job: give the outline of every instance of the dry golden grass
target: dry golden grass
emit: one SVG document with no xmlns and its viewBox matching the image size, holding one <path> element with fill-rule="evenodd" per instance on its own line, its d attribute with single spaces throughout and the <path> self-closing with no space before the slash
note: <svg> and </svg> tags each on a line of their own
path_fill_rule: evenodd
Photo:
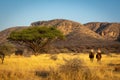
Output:
<svg viewBox="0 0 120 80">
<path fill-rule="evenodd" d="M 65 54 L 61 53 L 59 54 L 42 54 L 38 56 L 35 56 L 33 55 L 29 57 L 18 56 L 12 55 L 11 57 L 7 57 L 6 55 L 5 59 L 4 64 L 0 64 L 0 80 L 72 80 L 73 78 L 70 78 L 71 76 L 73 74 L 68 74 L 71 75 L 66 77 L 67 74 L 63 74 L 63 73 L 59 71 L 60 66 L 62 65 L 67 66 L 65 65 L 69 65 L 65 62 L 73 59 L 79 59 L 84 62 L 82 66 L 85 67 L 87 67 L 90 71 L 90 78 L 89 80 L 120 80 L 120 71 L 114 71 L 114 70 L 116 66 L 110 66 L 116 64 L 120 64 L 120 55 L 115 54 L 107 55 L 102 55 L 102 60 L 99 64 L 95 58 L 94 61 L 95 62 L 90 62 L 89 57 L 88 59 L 88 54 L 83 54 L 67 53 Z M 79 74 L 76 79 L 79 80 L 88 80 L 87 78 L 81 78 L 82 76 L 81 72 L 79 72 L 75 75 Z M 72 76 L 74 77 L 76 75 Z M 69 61 L 68 63 L 70 63 Z M 71 71 L 70 73 L 72 73 Z M 85 73 L 84 75 L 86 75 Z"/>
</svg>

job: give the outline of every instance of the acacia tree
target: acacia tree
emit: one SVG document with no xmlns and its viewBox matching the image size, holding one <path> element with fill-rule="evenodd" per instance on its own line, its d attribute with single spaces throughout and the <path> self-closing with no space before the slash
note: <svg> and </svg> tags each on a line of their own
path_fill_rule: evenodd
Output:
<svg viewBox="0 0 120 80">
<path fill-rule="evenodd" d="M 21 43 L 28 47 L 28 48 L 32 49 L 32 50 L 36 56 L 38 52 L 39 53 L 43 48 L 44 47 L 54 40 L 57 39 L 64 39 L 64 37 L 62 33 L 60 31 L 53 27 L 41 27 L 35 26 L 37 27 L 30 27 L 26 29 L 24 29 L 20 31 L 16 31 L 12 32 L 8 38 L 10 40 L 21 44 Z"/>
<path fill-rule="evenodd" d="M 0 59 L 2 60 L 2 64 L 6 55 L 10 56 L 11 54 L 15 52 L 15 48 L 14 45 L 8 42 L 4 43 L 1 43 L 0 46 Z"/>
</svg>

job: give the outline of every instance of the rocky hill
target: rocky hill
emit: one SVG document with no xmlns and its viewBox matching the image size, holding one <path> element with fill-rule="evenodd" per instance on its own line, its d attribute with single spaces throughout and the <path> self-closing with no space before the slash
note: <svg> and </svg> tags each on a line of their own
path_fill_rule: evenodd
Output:
<svg viewBox="0 0 120 80">
<path fill-rule="evenodd" d="M 93 31 L 87 28 L 83 25 L 77 22 L 72 21 L 68 20 L 60 19 L 54 19 L 56 20 L 45 21 L 41 21 L 35 22 L 30 25 L 35 26 L 48 26 L 49 27 L 54 26 L 55 27 L 63 33 L 67 38 L 67 42 L 70 42 L 69 45 L 71 44 L 75 46 L 76 45 L 80 45 L 80 42 L 82 44 L 86 44 L 91 43 L 91 45 L 93 41 L 95 43 L 102 40 L 104 40 L 103 36 L 102 38 L 99 34 L 97 34 Z"/>
<path fill-rule="evenodd" d="M 120 42 L 120 23 L 108 23 L 96 22 L 93 22 L 85 24 L 84 25 L 95 32 L 99 34 L 103 37 L 108 40 L 119 40 Z"/>
<path fill-rule="evenodd" d="M 114 45 L 119 44 L 119 43 L 112 41 L 105 40 L 104 37 L 101 36 L 95 32 L 91 30 L 85 26 L 77 22 L 72 21 L 68 20 L 60 19 L 55 19 L 57 20 L 44 21 L 40 21 L 31 23 L 31 26 L 50 26 L 48 27 L 52 26 L 56 27 L 58 29 L 63 32 L 66 37 L 66 40 L 64 41 L 56 41 L 55 43 L 56 47 L 62 48 L 66 48 L 71 50 L 74 51 L 78 51 L 78 52 L 82 50 L 87 47 L 88 48 L 92 48 L 96 47 L 94 48 L 101 47 L 110 46 Z"/>
<path fill-rule="evenodd" d="M 108 29 L 104 26 L 100 27 L 100 25 L 110 25 L 110 23 L 105 23 L 101 24 L 101 23 L 94 24 L 90 23 L 83 25 L 77 22 L 71 21 L 72 20 L 58 19 L 54 19 L 56 20 L 43 21 L 39 21 L 31 23 L 31 25 L 29 27 L 42 27 L 40 26 L 49 27 L 53 26 L 55 27 L 63 33 L 66 37 L 66 39 L 64 40 L 58 40 L 54 41 L 51 45 L 55 46 L 53 47 L 55 48 L 50 50 L 61 52 L 73 51 L 74 52 L 84 52 L 84 50 L 92 48 L 100 48 L 98 47 L 105 48 L 107 50 L 109 50 L 111 52 L 120 52 L 120 43 L 118 42 L 106 40 L 106 36 L 105 32 L 103 37 L 103 31 Z M 5 30 L 0 32 L 0 43 L 8 41 L 7 40 L 7 38 L 12 31 L 20 30 L 26 28 L 28 28 L 25 26 L 21 27 L 17 27 L 9 28 Z M 114 28 L 113 27 L 114 31 L 115 32 L 119 33 L 119 28 L 118 31 L 115 31 L 118 29 Z M 111 26 L 109 30 L 111 30 L 112 27 Z M 114 32 L 113 34 L 115 34 Z"/>
</svg>

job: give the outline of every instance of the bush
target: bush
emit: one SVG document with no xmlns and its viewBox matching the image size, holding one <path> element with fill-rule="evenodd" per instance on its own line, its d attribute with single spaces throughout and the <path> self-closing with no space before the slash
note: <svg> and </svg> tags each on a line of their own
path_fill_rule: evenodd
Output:
<svg viewBox="0 0 120 80">
<path fill-rule="evenodd" d="M 60 71 L 64 71 L 65 72 L 69 71 L 72 72 L 76 72 L 77 70 L 77 73 L 80 69 L 84 68 L 83 64 L 84 65 L 82 60 L 75 58 L 73 59 L 69 59 L 71 60 L 64 59 L 65 63 L 66 64 L 62 65 L 59 67 Z"/>
<path fill-rule="evenodd" d="M 4 54 L 9 56 L 13 53 L 14 53 L 16 49 L 15 50 L 15 46 L 11 43 L 7 42 L 8 43 L 4 43 L 0 45 L 0 52 L 4 53 Z"/>
<path fill-rule="evenodd" d="M 81 60 L 77 58 L 76 58 L 69 60 L 65 60 L 65 64 L 60 66 L 59 69 L 60 73 L 62 74 L 62 78 L 65 80 L 91 80 L 89 78 L 91 74 L 91 73 L 87 66 L 85 66 L 85 63 Z"/>
</svg>

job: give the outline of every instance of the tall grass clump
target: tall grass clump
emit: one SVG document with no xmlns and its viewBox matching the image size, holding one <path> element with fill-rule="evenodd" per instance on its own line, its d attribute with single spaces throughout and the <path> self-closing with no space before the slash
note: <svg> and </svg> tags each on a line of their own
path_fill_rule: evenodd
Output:
<svg viewBox="0 0 120 80">
<path fill-rule="evenodd" d="M 65 64 L 64 64 L 59 67 L 59 71 L 61 74 L 61 78 L 62 76 L 63 80 L 89 80 L 89 78 L 91 74 L 91 73 L 87 66 L 85 66 L 85 63 L 81 60 L 77 58 L 72 58 L 74 59 L 66 60 L 65 59 Z"/>
</svg>

